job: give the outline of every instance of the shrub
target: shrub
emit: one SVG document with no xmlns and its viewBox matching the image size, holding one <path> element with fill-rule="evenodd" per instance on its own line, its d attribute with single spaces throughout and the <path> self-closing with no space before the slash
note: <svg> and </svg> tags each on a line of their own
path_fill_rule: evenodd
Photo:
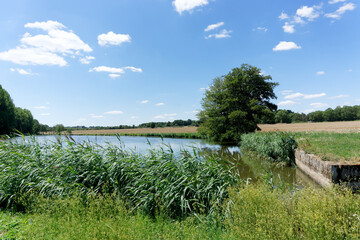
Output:
<svg viewBox="0 0 360 240">
<path fill-rule="evenodd" d="M 244 134 L 241 138 L 240 147 L 242 151 L 253 151 L 261 156 L 266 158 L 274 162 L 284 162 L 290 165 L 294 164 L 295 160 L 295 155 L 294 151 L 297 147 L 297 143 L 292 136 L 287 133 L 277 132 L 279 133 L 256 133 Z"/>
</svg>

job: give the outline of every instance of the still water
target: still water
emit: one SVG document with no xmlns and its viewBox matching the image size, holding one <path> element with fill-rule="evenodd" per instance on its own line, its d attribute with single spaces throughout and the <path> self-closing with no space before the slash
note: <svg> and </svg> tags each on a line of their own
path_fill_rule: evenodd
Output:
<svg viewBox="0 0 360 240">
<path fill-rule="evenodd" d="M 274 184 L 279 186 L 284 184 L 292 186 L 297 186 L 301 187 L 308 186 L 318 187 L 317 184 L 300 170 L 294 167 L 289 167 L 277 166 L 269 162 L 250 155 L 242 154 L 237 146 L 223 146 L 200 139 L 181 139 L 169 138 L 147 137 L 121 136 L 119 140 L 116 136 L 71 136 L 73 140 L 79 143 L 87 142 L 97 144 L 104 146 L 108 144 L 120 145 L 129 151 L 133 151 L 143 154 L 147 154 L 150 148 L 162 148 L 166 150 L 170 148 L 176 153 L 180 153 L 181 150 L 186 150 L 191 151 L 195 148 L 208 152 L 216 152 L 220 154 L 222 158 L 230 161 L 236 164 L 242 178 L 251 181 L 257 181 L 265 178 L 269 181 L 273 181 Z M 49 135 L 43 136 L 36 136 L 35 140 L 41 143 L 47 143 L 56 142 L 59 140 L 59 136 Z M 16 141 L 22 141 L 22 138 L 16 138 Z"/>
</svg>

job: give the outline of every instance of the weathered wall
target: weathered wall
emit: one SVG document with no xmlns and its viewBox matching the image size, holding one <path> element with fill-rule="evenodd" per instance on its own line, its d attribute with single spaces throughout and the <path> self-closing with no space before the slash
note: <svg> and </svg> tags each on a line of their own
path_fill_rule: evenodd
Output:
<svg viewBox="0 0 360 240">
<path fill-rule="evenodd" d="M 308 154 L 304 151 L 298 148 L 295 152 L 295 162 L 299 169 L 300 169 L 312 178 L 322 186 L 329 186 L 333 183 L 339 184 L 340 183 L 345 183 L 352 187 L 356 190 L 360 189 L 360 164 L 343 164 L 326 161 L 322 161 L 321 158 L 313 154 Z"/>
</svg>

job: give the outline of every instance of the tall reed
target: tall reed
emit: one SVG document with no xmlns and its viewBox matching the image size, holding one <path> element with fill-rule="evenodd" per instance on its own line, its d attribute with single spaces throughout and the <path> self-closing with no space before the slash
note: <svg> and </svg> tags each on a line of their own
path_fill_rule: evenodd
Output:
<svg viewBox="0 0 360 240">
<path fill-rule="evenodd" d="M 227 188 L 239 182 L 239 175 L 233 165 L 223 162 L 217 154 L 202 155 L 195 147 L 192 153 L 184 150 L 177 154 L 170 147 L 165 145 L 159 149 L 150 149 L 148 154 L 142 155 L 133 151 L 126 150 L 122 144 L 102 146 L 87 142 L 77 143 L 69 139 L 52 143 L 40 144 L 33 138 L 21 142 L 11 141 L 0 142 L 0 203 L 4 206 L 20 206 L 25 204 L 21 197 L 25 194 L 40 194 L 46 197 L 56 196 L 61 197 L 69 196 L 75 193 L 86 195 L 93 193 L 99 194 L 110 193 L 115 193 L 120 197 L 133 209 L 139 210 L 151 216 L 159 213 L 174 217 L 183 217 L 191 213 L 204 213 L 212 211 L 213 207 L 227 197 Z"/>
</svg>

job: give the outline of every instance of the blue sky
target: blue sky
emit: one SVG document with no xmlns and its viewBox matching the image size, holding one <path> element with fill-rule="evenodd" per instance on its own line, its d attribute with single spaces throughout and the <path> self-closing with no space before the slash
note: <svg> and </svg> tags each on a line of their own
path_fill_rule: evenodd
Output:
<svg viewBox="0 0 360 240">
<path fill-rule="evenodd" d="M 132 0 L 102 1 L 14 1 L 3 1 L 0 11 L 0 84 L 9 92 L 17 106 L 29 109 L 41 123 L 52 125 L 59 123 L 66 125 L 109 126 L 124 124 L 136 124 L 152 121 L 171 121 L 175 119 L 195 119 L 196 114 L 201 108 L 201 100 L 205 90 L 215 77 L 225 75 L 233 68 L 245 63 L 258 67 L 280 84 L 275 90 L 278 99 L 274 100 L 280 108 L 306 113 L 331 107 L 360 104 L 360 27 L 359 0 L 331 0 L 327 1 L 285 0 L 270 1 L 266 0 Z"/>
</svg>

